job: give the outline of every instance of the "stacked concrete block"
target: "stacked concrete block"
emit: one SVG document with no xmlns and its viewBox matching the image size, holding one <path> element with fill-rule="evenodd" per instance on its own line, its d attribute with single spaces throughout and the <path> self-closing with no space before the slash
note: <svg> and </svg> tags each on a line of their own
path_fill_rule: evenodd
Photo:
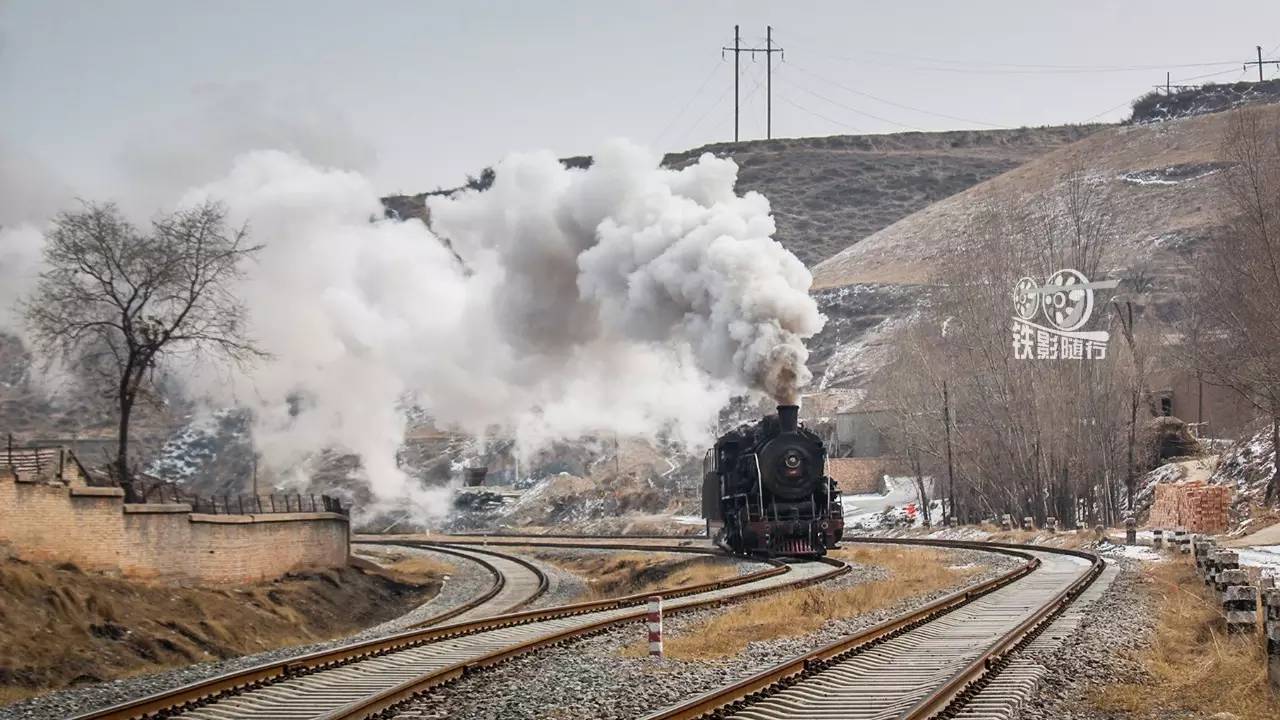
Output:
<svg viewBox="0 0 1280 720">
<path fill-rule="evenodd" d="M 1126 534 L 1126 545 L 1137 545 L 1137 525 L 1136 518 L 1129 516 L 1124 519 Z"/>
<path fill-rule="evenodd" d="M 1175 529 L 1173 536 L 1173 547 L 1170 549 L 1181 554 L 1190 554 L 1191 550 L 1190 537 L 1187 531 L 1183 529 Z"/>
<path fill-rule="evenodd" d="M 1152 546 L 1154 550 L 1159 551 L 1163 550 L 1164 544 L 1163 529 L 1157 528 L 1152 530 L 1153 535 Z"/>
<path fill-rule="evenodd" d="M 1057 532 L 1057 517 L 1047 517 L 1046 522 L 1045 529 L 1052 534 Z"/>
<path fill-rule="evenodd" d="M 1216 541 L 1196 534 L 1192 541 L 1193 557 L 1197 571 L 1203 575 L 1207 572 L 1206 568 L 1209 561 L 1209 557 L 1211 553 L 1216 552 Z"/>
<path fill-rule="evenodd" d="M 1021 529 L 1029 531 L 1035 530 L 1034 518 L 1027 516 L 1023 518 L 1023 525 Z"/>
<path fill-rule="evenodd" d="M 1006 532 L 1012 530 L 1012 516 L 1006 513 L 1001 516 L 1001 529 Z"/>
<path fill-rule="evenodd" d="M 1266 637 L 1268 672 L 1269 682 L 1273 691 L 1280 694 L 1280 589 L 1272 587 L 1262 591 L 1262 600 L 1264 607 L 1264 625 Z"/>
<path fill-rule="evenodd" d="M 1255 632 L 1257 617 L 1257 588 L 1249 584 L 1248 574 L 1243 569 L 1227 569 L 1221 571 L 1216 578 L 1216 585 L 1222 605 L 1228 633 L 1239 634 L 1248 634 Z"/>
<path fill-rule="evenodd" d="M 1226 571 L 1239 570 L 1238 555 L 1235 551 L 1225 550 L 1220 550 L 1210 554 L 1210 560 L 1206 577 L 1206 584 L 1212 586 L 1221 594 L 1222 589 L 1219 583 L 1219 576 Z"/>
</svg>

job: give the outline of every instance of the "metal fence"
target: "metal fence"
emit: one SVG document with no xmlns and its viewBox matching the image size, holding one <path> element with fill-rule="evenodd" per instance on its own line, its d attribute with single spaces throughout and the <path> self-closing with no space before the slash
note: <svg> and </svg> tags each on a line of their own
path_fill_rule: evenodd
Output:
<svg viewBox="0 0 1280 720">
<path fill-rule="evenodd" d="M 230 495 L 185 497 L 177 501 L 191 504 L 193 512 L 207 514 L 246 514 L 327 512 L 347 515 L 348 509 L 343 506 L 339 498 L 326 495 L 280 494 L 268 495 Z"/>
<path fill-rule="evenodd" d="M 71 449 L 58 444 L 29 443 L 16 446 L 12 434 L 6 434 L 4 446 L 0 448 L 0 467 L 7 467 L 19 478 L 53 478 L 65 480 L 68 473 L 79 474 L 85 484 L 93 486 L 108 486 L 113 484 L 107 478 L 89 472 Z"/>
</svg>

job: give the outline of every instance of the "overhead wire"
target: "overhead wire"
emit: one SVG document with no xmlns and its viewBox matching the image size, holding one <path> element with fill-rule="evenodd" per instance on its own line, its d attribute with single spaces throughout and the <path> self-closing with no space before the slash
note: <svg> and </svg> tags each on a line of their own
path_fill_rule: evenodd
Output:
<svg viewBox="0 0 1280 720">
<path fill-rule="evenodd" d="M 871 113 L 830 98 L 809 88 L 804 85 L 792 81 L 791 86 L 804 92 L 829 104 L 843 109 L 850 112 L 876 120 L 910 130 L 922 131 L 922 129 Z"/>
<path fill-rule="evenodd" d="M 656 137 L 654 141 L 655 146 L 660 144 L 662 140 L 683 116 L 711 82 L 715 76 L 716 72 L 723 64 L 723 58 L 714 64 L 711 69 L 695 91 L 688 99 L 680 110 L 663 128 Z"/>
<path fill-rule="evenodd" d="M 701 114 L 691 127 L 680 136 L 682 139 L 687 138 L 699 128 L 711 112 L 720 107 L 723 100 L 732 89 L 733 85 L 731 81 L 711 105 Z"/>
<path fill-rule="evenodd" d="M 839 82 L 823 76 L 813 71 L 807 69 L 792 62 L 789 66 L 815 78 L 821 80 L 847 92 L 902 109 L 955 121 L 1001 129 L 1006 129 L 1007 126 L 955 116 L 908 105 L 890 100 L 862 91 L 849 87 Z"/>
<path fill-rule="evenodd" d="M 842 127 L 860 133 L 866 132 L 861 128 L 829 117 L 821 113 L 806 107 L 794 101 L 785 95 L 779 94 L 778 96 L 780 100 L 804 112 L 834 125 Z"/>
</svg>

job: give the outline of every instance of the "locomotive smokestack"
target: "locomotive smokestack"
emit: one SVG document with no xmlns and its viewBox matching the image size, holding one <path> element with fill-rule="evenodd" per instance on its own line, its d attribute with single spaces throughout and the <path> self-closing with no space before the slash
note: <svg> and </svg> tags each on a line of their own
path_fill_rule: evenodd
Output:
<svg viewBox="0 0 1280 720">
<path fill-rule="evenodd" d="M 777 412 L 779 419 L 781 432 L 793 432 L 797 430 L 798 426 L 798 417 L 799 405 L 777 405 Z"/>
</svg>

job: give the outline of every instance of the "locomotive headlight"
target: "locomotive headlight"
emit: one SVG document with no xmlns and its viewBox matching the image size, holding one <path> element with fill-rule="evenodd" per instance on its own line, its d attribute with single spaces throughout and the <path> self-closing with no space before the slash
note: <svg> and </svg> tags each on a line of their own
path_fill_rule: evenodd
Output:
<svg viewBox="0 0 1280 720">
<path fill-rule="evenodd" d="M 800 468 L 802 460 L 798 452 L 792 451 L 786 454 L 783 459 L 784 470 L 784 474 L 788 476 L 798 476 L 800 473 Z"/>
</svg>

